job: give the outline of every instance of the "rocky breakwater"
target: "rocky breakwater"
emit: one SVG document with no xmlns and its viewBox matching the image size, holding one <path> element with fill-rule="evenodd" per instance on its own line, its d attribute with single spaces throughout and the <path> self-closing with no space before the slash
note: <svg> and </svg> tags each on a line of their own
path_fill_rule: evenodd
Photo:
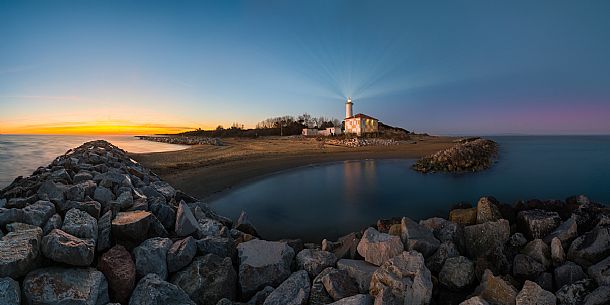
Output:
<svg viewBox="0 0 610 305">
<path fill-rule="evenodd" d="M 610 296 L 610 212 L 582 196 L 555 202 L 528 201 L 512 205 L 501 204 L 490 197 L 482 197 L 477 206 L 451 210 L 448 219 L 432 218 L 417 222 L 407 217 L 378 221 L 376 225 L 349 234 L 334 241 L 324 240 L 319 244 L 305 244 L 298 239 L 275 241 L 262 240 L 244 213 L 234 222 L 216 214 L 205 204 L 175 189 L 125 155 L 124 151 L 104 141 L 94 141 L 70 151 L 27 178 L 18 178 L 0 194 L 0 304 L 101 304 L 225 305 L 324 304 L 344 305 L 403 304 L 606 304 Z"/>
<path fill-rule="evenodd" d="M 412 167 L 414 170 L 425 173 L 432 172 L 474 172 L 484 170 L 492 166 L 498 154 L 498 146 L 496 142 L 489 140 L 478 138 L 469 138 L 456 141 L 455 145 L 447 149 L 439 151 L 431 155 L 419 159 Z"/>
<path fill-rule="evenodd" d="M 171 144 L 186 145 L 207 145 L 224 146 L 223 142 L 218 138 L 204 137 L 199 137 L 177 136 L 137 136 L 138 139 L 151 141 Z"/>
<path fill-rule="evenodd" d="M 354 137 L 356 138 L 340 139 L 325 139 L 325 144 L 341 146 L 352 147 L 377 146 L 386 146 L 397 145 L 402 142 L 391 139 L 375 138 L 360 138 Z"/>
</svg>

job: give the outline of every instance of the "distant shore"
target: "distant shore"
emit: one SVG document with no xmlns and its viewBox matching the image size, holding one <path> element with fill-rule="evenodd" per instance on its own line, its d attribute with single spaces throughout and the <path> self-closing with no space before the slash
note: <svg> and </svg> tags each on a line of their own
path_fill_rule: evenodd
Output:
<svg viewBox="0 0 610 305">
<path fill-rule="evenodd" d="M 254 139 L 222 139 L 226 146 L 198 145 L 179 151 L 139 154 L 129 154 L 136 160 L 176 187 L 199 198 L 206 198 L 240 184 L 271 174 L 293 168 L 315 164 L 349 160 L 380 159 L 415 159 L 452 146 L 456 138 L 449 137 L 414 136 L 411 141 L 401 142 L 397 145 L 381 146 L 349 147 L 325 144 L 312 138 L 288 137 L 269 137 Z"/>
</svg>

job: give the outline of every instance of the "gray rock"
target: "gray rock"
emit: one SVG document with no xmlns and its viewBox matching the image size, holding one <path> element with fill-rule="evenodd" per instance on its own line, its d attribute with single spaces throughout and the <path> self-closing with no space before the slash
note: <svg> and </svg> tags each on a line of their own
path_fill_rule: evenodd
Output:
<svg viewBox="0 0 610 305">
<path fill-rule="evenodd" d="M 550 243 L 553 238 L 557 237 L 561 242 L 563 248 L 568 248 L 571 242 L 578 236 L 577 223 L 574 217 L 570 217 L 569 219 L 562 223 L 554 230 L 544 238 L 545 243 Z"/>
<path fill-rule="evenodd" d="M 403 244 L 399 237 L 379 232 L 373 228 L 369 227 L 363 234 L 357 248 L 359 254 L 369 263 L 379 266 L 389 259 L 402 253 L 404 248 Z"/>
<path fill-rule="evenodd" d="M 9 233 L 0 239 L 0 277 L 4 277 L 8 276 L 14 278 L 18 278 L 23 276 L 35 266 L 39 255 L 39 249 L 42 236 L 42 230 L 39 228 L 36 229 Z"/>
<path fill-rule="evenodd" d="M 7 224 L 17 222 L 23 222 L 24 217 L 23 216 L 24 214 L 22 209 L 12 208 L 0 208 L 0 228 L 2 228 Z"/>
<path fill-rule="evenodd" d="M 534 259 L 543 265 L 544 268 L 547 269 L 551 266 L 551 255 L 550 250 L 548 246 L 545 242 L 540 239 L 534 239 L 528 243 L 523 250 L 522 253 Z"/>
<path fill-rule="evenodd" d="M 23 223 L 12 223 L 6 225 L 6 228 L 8 232 L 18 232 L 31 230 L 35 230 L 39 228 L 39 227 Z"/>
<path fill-rule="evenodd" d="M 162 181 L 154 181 L 156 182 L 152 182 L 150 186 L 154 188 L 157 192 L 161 194 L 168 200 L 172 199 L 176 194 L 176 192 L 174 188 L 166 182 Z"/>
<path fill-rule="evenodd" d="M 161 223 L 165 229 L 169 231 L 174 230 L 176 219 L 176 213 L 172 206 L 155 198 L 154 197 L 150 203 L 149 201 L 149 209 Z"/>
<path fill-rule="evenodd" d="M 204 238 L 196 241 L 197 247 L 199 253 L 204 255 L 210 253 L 215 254 L 221 257 L 234 257 L 236 253 L 236 249 L 232 239 L 227 237 L 208 236 Z"/>
<path fill-rule="evenodd" d="M 311 289 L 310 280 L 306 271 L 302 270 L 294 273 L 289 277 L 269 295 L 263 304 L 266 305 L 305 305 L 307 303 Z"/>
<path fill-rule="evenodd" d="M 131 193 L 131 191 L 124 191 L 120 193 L 120 194 L 116 199 L 116 203 L 118 207 L 121 211 L 125 210 L 129 208 L 133 205 L 133 197 Z"/>
<path fill-rule="evenodd" d="M 70 209 L 66 214 L 63 223 L 62 227 L 62 231 L 77 237 L 84 239 L 92 239 L 95 241 L 97 240 L 98 228 L 96 219 L 91 216 L 87 213 L 78 209 Z"/>
<path fill-rule="evenodd" d="M 148 233 L 148 237 L 168 237 L 169 235 L 168 231 L 165 228 L 161 222 L 153 215 L 152 214 L 150 220 L 151 220 Z"/>
<path fill-rule="evenodd" d="M 54 261 L 68 264 L 76 266 L 88 266 L 93 262 L 95 253 L 95 242 L 91 239 L 82 239 L 55 228 L 47 235 L 42 238 L 41 249 L 43 254 Z"/>
<path fill-rule="evenodd" d="M 348 297 L 332 303 L 329 305 L 373 305 L 374 300 L 370 295 L 366 294 L 360 294 L 349 297 Z"/>
<path fill-rule="evenodd" d="M 237 289 L 237 275 L 234 269 L 230 258 L 222 258 L 213 254 L 209 254 L 202 257 L 198 257 L 187 267 L 181 271 L 177 272 L 172 278 L 171 283 L 179 287 L 187 293 L 191 299 L 200 305 L 209 304 L 215 304 L 221 299 L 226 297 L 231 300 L 236 299 Z"/>
<path fill-rule="evenodd" d="M 337 269 L 346 271 L 349 276 L 356 281 L 360 293 L 368 294 L 371 280 L 373 274 L 379 267 L 361 260 L 342 259 L 337 262 Z"/>
<path fill-rule="evenodd" d="M 67 200 L 78 201 L 83 201 L 85 197 L 86 193 L 86 188 L 82 185 L 80 185 L 76 184 L 78 185 L 73 185 L 67 188 L 65 195 Z"/>
<path fill-rule="evenodd" d="M 460 303 L 459 305 L 488 305 L 489 303 L 480 297 L 478 296 L 474 296 Z"/>
<path fill-rule="evenodd" d="M 135 259 L 136 270 L 137 276 L 144 276 L 150 273 L 156 274 L 162 279 L 166 279 L 168 275 L 167 260 L 167 253 L 172 245 L 171 239 L 167 238 L 154 237 L 145 241 L 133 250 L 133 254 Z"/>
<path fill-rule="evenodd" d="M 162 280 L 157 274 L 151 273 L 142 278 L 138 283 L 132 294 L 128 305 L 147 305 L 151 304 L 160 305 L 197 305 L 189 297 L 187 293 L 175 285 Z"/>
<path fill-rule="evenodd" d="M 588 275 L 596 281 L 599 286 L 610 286 L 610 256 L 594 265 L 590 266 L 588 269 Z"/>
<path fill-rule="evenodd" d="M 554 294 L 541 288 L 540 286 L 535 283 L 531 281 L 525 281 L 522 290 L 517 294 L 516 299 L 516 305 L 556 305 L 556 298 Z"/>
<path fill-rule="evenodd" d="M 429 304 L 431 300 L 433 286 L 430 272 L 425 266 L 423 257 L 421 253 L 414 251 L 405 252 L 390 259 L 383 264 L 373 275 L 370 288 L 370 294 L 376 298 L 376 302 L 382 300 L 393 299 L 401 304 L 411 304 L 415 305 L 422 304 Z"/>
<path fill-rule="evenodd" d="M 16 305 L 21 304 L 21 291 L 19 286 L 19 282 L 16 281 L 9 277 L 0 278 L 0 304 L 5 304 L 10 305 L 14 304 Z"/>
<path fill-rule="evenodd" d="M 346 297 L 352 296 L 358 294 L 358 288 L 356 282 L 350 277 L 346 271 L 331 268 L 330 272 L 327 272 L 320 278 L 326 290 L 333 300 L 337 301 Z"/>
<path fill-rule="evenodd" d="M 73 183 L 77 184 L 78 183 L 90 180 L 94 179 L 93 178 L 93 177 L 89 172 L 81 171 L 77 173 L 76 173 L 73 178 Z"/>
<path fill-rule="evenodd" d="M 336 263 L 337 259 L 334 254 L 326 251 L 308 249 L 304 249 L 297 254 L 296 259 L 299 269 L 306 270 L 311 278 L 315 278 L 321 271 L 328 267 L 334 267 Z"/>
<path fill-rule="evenodd" d="M 195 239 L 189 236 L 189 237 L 177 241 L 173 243 L 167 254 L 167 263 L 169 272 L 175 272 L 190 264 L 193 259 L 197 253 L 197 245 Z"/>
<path fill-rule="evenodd" d="M 54 204 L 49 201 L 42 201 L 42 200 L 28 206 L 23 209 L 23 222 L 29 224 L 36 226 L 41 227 L 55 214 L 55 208 Z"/>
<path fill-rule="evenodd" d="M 224 226 L 222 223 L 216 220 L 209 218 L 203 218 L 198 220 L 197 234 L 200 239 L 204 238 L 207 236 L 220 236 L 222 230 Z"/>
<path fill-rule="evenodd" d="M 567 262 L 563 265 L 558 267 L 554 270 L 555 285 L 558 289 L 564 286 L 564 285 L 568 285 L 576 282 L 582 279 L 586 278 L 586 274 L 584 272 L 581 267 L 572 262 Z"/>
<path fill-rule="evenodd" d="M 549 272 L 543 272 L 535 281 L 539 286 L 545 290 L 550 291 L 554 291 L 553 274 Z"/>
<path fill-rule="evenodd" d="M 477 204 L 477 224 L 485 223 L 489 221 L 497 221 L 502 218 L 502 216 L 497 206 L 496 207 L 497 201 L 494 197 L 481 197 Z"/>
<path fill-rule="evenodd" d="M 462 289 L 468 286 L 473 282 L 475 277 L 474 268 L 474 263 L 467 258 L 462 256 L 452 257 L 447 259 L 441 270 L 439 274 L 439 279 L 442 284 L 451 289 L 458 290 Z"/>
<path fill-rule="evenodd" d="M 584 279 L 562 287 L 555 293 L 559 305 L 578 305 L 583 303 L 585 299 L 595 288 L 595 284 L 593 280 L 589 279 Z"/>
<path fill-rule="evenodd" d="M 148 198 L 159 198 L 165 201 L 166 200 L 164 196 L 155 189 L 154 187 L 150 186 L 145 186 L 140 189 L 140 192 Z"/>
<path fill-rule="evenodd" d="M 325 275 L 333 271 L 334 269 L 333 267 L 329 267 L 325 269 L 313 280 L 309 300 L 309 305 L 325 305 L 333 302 L 334 301 L 330 295 L 329 295 L 324 286 L 322 279 Z"/>
<path fill-rule="evenodd" d="M 567 256 L 568 259 L 573 261 L 584 267 L 587 267 L 598 262 L 607 257 L 610 256 L 610 227 L 599 227 L 575 239 L 572 243 L 568 251 Z"/>
<path fill-rule="evenodd" d="M 102 186 L 98 186 L 95 190 L 93 199 L 99 202 L 103 205 L 107 204 L 111 201 L 114 200 L 114 195 L 111 190 Z"/>
<path fill-rule="evenodd" d="M 72 183 L 72 180 L 70 176 L 67 172 L 65 168 L 61 168 L 61 169 L 53 171 L 51 174 L 51 177 L 56 181 L 61 181 L 65 183 L 65 184 L 69 184 Z"/>
<path fill-rule="evenodd" d="M 524 247 L 527 243 L 528 241 L 522 233 L 517 232 L 511 236 L 508 242 L 509 242 L 509 245 L 515 248 L 520 248 Z"/>
<path fill-rule="evenodd" d="M 43 235 L 45 235 L 49 233 L 54 229 L 60 229 L 63 223 L 61 216 L 58 214 L 54 214 L 47 222 L 43 227 Z"/>
<path fill-rule="evenodd" d="M 133 245 L 137 245 L 147 238 L 153 215 L 149 212 L 143 211 L 130 211 L 128 212 L 119 212 L 112 221 L 112 234 L 113 238 L 124 243 L 128 248 Z"/>
<path fill-rule="evenodd" d="M 34 270 L 26 275 L 23 284 L 23 294 L 27 304 L 54 304 L 59 305 L 63 304 L 78 305 L 96 305 L 105 304 L 110 302 L 108 294 L 108 284 L 104 276 L 101 272 L 91 268 L 72 268 L 51 267 Z"/>
<path fill-rule="evenodd" d="M 62 184 L 56 183 L 49 180 L 45 180 L 47 181 L 43 182 L 37 192 L 38 196 L 41 198 L 48 198 L 48 200 L 58 203 L 65 201 L 65 193 L 64 195 L 65 188 Z"/>
<path fill-rule="evenodd" d="M 476 257 L 483 256 L 496 249 L 503 246 L 509 239 L 510 235 L 510 226 L 508 221 L 504 219 L 501 219 L 496 222 L 488 222 L 481 224 L 468 226 L 464 228 L 464 241 L 466 250 L 471 257 Z"/>
<path fill-rule="evenodd" d="M 544 266 L 540 263 L 531 257 L 523 254 L 519 254 L 515 256 L 513 263 L 513 275 L 518 278 L 534 280 L 540 276 L 545 270 Z"/>
<path fill-rule="evenodd" d="M 98 225 L 98 230 L 97 251 L 103 251 L 111 247 L 111 242 L 112 220 L 112 211 L 107 211 L 103 216 L 99 218 Z"/>
<path fill-rule="evenodd" d="M 243 296 L 249 297 L 266 286 L 277 286 L 290 276 L 290 266 L 295 254 L 293 249 L 284 242 L 274 242 L 259 240 L 252 240 L 250 241 L 241 243 L 237 246 L 239 261 L 239 278 L 240 288 Z"/>
<path fill-rule="evenodd" d="M 558 266 L 564 263 L 565 261 L 565 253 L 560 240 L 556 237 L 554 237 L 551 242 L 551 259 L 554 266 Z"/>
<path fill-rule="evenodd" d="M 191 211 L 191 210 L 182 200 L 178 207 L 176 215 L 175 231 L 178 236 L 187 236 L 197 231 L 198 227 L 198 223 Z"/>
<path fill-rule="evenodd" d="M 437 217 L 433 217 L 425 220 L 420 220 L 419 224 L 427 228 L 432 231 L 434 235 L 441 243 L 443 242 L 450 241 L 454 242 L 456 240 L 459 229 L 458 225 L 448 220 L 441 218 Z"/>
<path fill-rule="evenodd" d="M 248 234 L 258 237 L 259 236 L 257 231 L 255 227 L 249 220 L 245 211 L 242 211 L 236 223 L 235 227 L 236 229 Z"/>
<path fill-rule="evenodd" d="M 266 287 L 255 294 L 247 303 L 249 305 L 263 305 L 263 304 L 266 299 L 274 290 L 274 288 L 270 286 L 266 286 Z"/>
<path fill-rule="evenodd" d="M 475 291 L 475 295 L 479 296 L 488 302 L 493 304 L 504 305 L 512 305 L 516 303 L 517 291 L 511 284 L 507 282 L 499 276 L 495 277 L 490 270 L 485 270 L 483 277 L 480 284 Z"/>
<path fill-rule="evenodd" d="M 600 286 L 592 292 L 586 297 L 583 305 L 607 305 L 609 304 L 610 296 L 610 286 Z"/>
<path fill-rule="evenodd" d="M 84 202 L 81 202 L 69 200 L 61 204 L 56 205 L 60 211 L 60 212 L 64 213 L 73 208 L 77 208 L 78 209 L 86 212 L 90 215 L 96 219 L 98 219 L 100 215 L 101 211 L 101 205 L 99 202 L 92 200 L 88 200 Z"/>
<path fill-rule="evenodd" d="M 354 259 L 357 255 L 357 246 L 360 241 L 355 232 L 349 234 L 338 238 L 337 242 L 333 242 L 326 239 L 322 240 L 322 250 L 332 252 L 339 259 L 343 258 Z"/>
<path fill-rule="evenodd" d="M 407 217 L 403 217 L 401 221 L 401 240 L 405 247 L 405 250 L 414 250 L 422 253 L 425 257 L 429 257 L 436 251 L 440 244 L 440 243 L 434 236 L 432 231 Z"/>
<path fill-rule="evenodd" d="M 458 249 L 452 241 L 446 241 L 441 243 L 436 252 L 426 260 L 426 266 L 434 273 L 439 273 L 447 258 L 460 256 Z"/>
<path fill-rule="evenodd" d="M 540 239 L 546 236 L 559 226 L 561 219 L 558 214 L 559 213 L 535 209 L 536 210 L 528 210 L 519 212 L 517 216 L 517 224 L 521 232 L 524 232 L 529 239 Z"/>
</svg>

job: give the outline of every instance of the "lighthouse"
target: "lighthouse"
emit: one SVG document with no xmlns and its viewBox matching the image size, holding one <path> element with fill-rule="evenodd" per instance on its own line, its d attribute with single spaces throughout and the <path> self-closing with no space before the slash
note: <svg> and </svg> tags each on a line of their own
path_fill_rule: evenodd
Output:
<svg viewBox="0 0 610 305">
<path fill-rule="evenodd" d="M 352 107 L 353 103 L 352 102 L 351 97 L 348 97 L 347 101 L 346 102 L 346 119 L 351 117 L 353 116 Z"/>
</svg>

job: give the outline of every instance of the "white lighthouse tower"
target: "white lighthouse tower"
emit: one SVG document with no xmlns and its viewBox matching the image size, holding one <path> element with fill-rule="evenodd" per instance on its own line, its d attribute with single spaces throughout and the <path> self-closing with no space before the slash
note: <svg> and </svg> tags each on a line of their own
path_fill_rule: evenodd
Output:
<svg viewBox="0 0 610 305">
<path fill-rule="evenodd" d="M 346 102 L 346 117 L 344 118 L 348 118 L 353 116 L 352 107 L 353 103 L 352 102 L 351 97 L 348 97 L 347 101 Z"/>
</svg>

